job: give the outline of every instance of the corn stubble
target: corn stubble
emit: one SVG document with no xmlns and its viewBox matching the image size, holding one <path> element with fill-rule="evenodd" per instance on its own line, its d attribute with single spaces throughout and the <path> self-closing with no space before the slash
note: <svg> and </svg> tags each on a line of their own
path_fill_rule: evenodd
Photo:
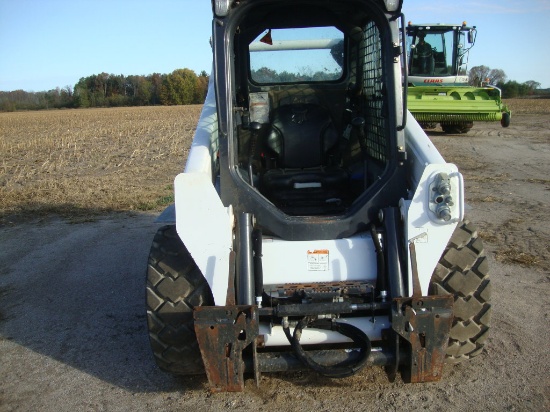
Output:
<svg viewBox="0 0 550 412">
<path fill-rule="evenodd" d="M 202 105 L 64 110 L 30 112 L 0 113 L 0 221 L 56 214 L 67 217 L 81 217 L 120 211 L 148 210 L 159 211 L 172 201 L 172 179 L 183 169 Z M 550 99 L 509 99 L 505 101 L 514 114 L 537 114 L 550 113 Z"/>
<path fill-rule="evenodd" d="M 30 218 L 53 214 L 68 217 L 82 217 L 121 211 L 150 210 L 161 210 L 172 201 L 172 183 L 175 175 L 182 171 L 202 105 L 184 106 L 63 110 L 31 112 L 0 113 L 0 219 L 5 223 L 13 219 Z"/>
</svg>

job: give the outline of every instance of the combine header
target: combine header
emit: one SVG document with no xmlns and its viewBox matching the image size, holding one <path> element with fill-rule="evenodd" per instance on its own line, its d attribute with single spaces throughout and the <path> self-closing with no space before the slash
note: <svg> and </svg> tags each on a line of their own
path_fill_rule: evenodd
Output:
<svg viewBox="0 0 550 412">
<path fill-rule="evenodd" d="M 444 133 L 466 133 L 473 125 L 473 121 L 500 121 L 503 127 L 509 127 L 511 113 L 501 100 L 501 90 L 494 86 L 473 87 L 468 84 L 467 67 L 469 50 L 474 46 L 477 32 L 475 26 L 469 28 L 464 21 L 461 25 L 437 24 L 424 24 L 414 25 L 409 22 L 407 29 L 407 44 L 409 52 L 408 67 L 408 108 L 423 128 L 434 128 L 436 123 L 440 123 Z"/>
</svg>

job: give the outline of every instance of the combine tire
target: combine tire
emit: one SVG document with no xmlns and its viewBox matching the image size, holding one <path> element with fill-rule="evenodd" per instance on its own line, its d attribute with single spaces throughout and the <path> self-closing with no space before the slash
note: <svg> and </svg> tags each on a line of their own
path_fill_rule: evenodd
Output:
<svg viewBox="0 0 550 412">
<path fill-rule="evenodd" d="M 430 295 L 453 294 L 455 298 L 454 305 L 454 318 L 447 350 L 447 363 L 457 363 L 475 357 L 481 353 L 488 335 L 491 313 L 490 297 L 491 293 L 491 287 L 488 275 L 488 267 L 483 246 L 476 229 L 470 222 L 464 220 L 456 229 L 432 275 L 430 287 Z"/>
<path fill-rule="evenodd" d="M 422 122 L 420 123 L 419 123 L 422 129 L 426 130 L 429 129 L 435 129 L 437 125 L 437 123 L 429 122 Z"/>
<path fill-rule="evenodd" d="M 468 132 L 473 126 L 473 122 L 464 122 L 456 124 L 441 123 L 441 126 L 444 133 L 449 134 L 464 134 Z"/>
<path fill-rule="evenodd" d="M 501 126 L 505 128 L 510 126 L 511 117 L 510 113 L 506 112 L 505 111 L 502 115 L 501 122 Z"/>
<path fill-rule="evenodd" d="M 163 370 L 176 375 L 192 375 L 205 373 L 204 367 L 193 326 L 193 307 L 213 304 L 213 297 L 208 284 L 178 236 L 174 225 L 161 227 L 154 237 L 148 261 L 146 294 L 147 304 L 147 319 L 150 342 L 157 365 Z"/>
</svg>

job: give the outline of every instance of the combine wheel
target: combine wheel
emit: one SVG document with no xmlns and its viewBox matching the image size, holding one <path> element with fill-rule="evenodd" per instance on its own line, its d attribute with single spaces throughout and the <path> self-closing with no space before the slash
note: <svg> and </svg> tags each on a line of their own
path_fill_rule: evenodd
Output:
<svg viewBox="0 0 550 412">
<path fill-rule="evenodd" d="M 491 313 L 490 297 L 491 291 L 487 261 L 481 239 L 478 236 L 477 230 L 469 221 L 464 221 L 457 227 L 432 275 L 429 294 L 434 295 L 453 294 L 455 298 L 454 307 L 454 318 L 447 350 L 447 363 L 457 363 L 476 356 L 481 353 L 488 335 Z"/>
<path fill-rule="evenodd" d="M 431 122 L 422 122 L 420 123 L 419 123 L 422 129 L 426 130 L 429 129 L 435 129 L 437 125 L 437 123 Z"/>
<path fill-rule="evenodd" d="M 503 114 L 502 112 L 501 125 L 503 127 L 509 127 L 511 118 L 510 113 L 506 112 L 504 112 Z"/>
<path fill-rule="evenodd" d="M 445 123 L 441 123 L 441 126 L 444 133 L 449 134 L 464 134 L 468 132 L 473 126 L 473 122 L 463 122 L 461 123 L 453 124 Z"/>
<path fill-rule="evenodd" d="M 154 237 L 148 261 L 146 294 L 147 304 L 147 319 L 150 341 L 155 359 L 158 366 L 165 371 L 178 375 L 186 375 L 203 374 L 205 371 L 193 325 L 193 307 L 213 304 L 213 297 L 208 284 L 178 236 L 174 225 L 161 227 Z"/>
</svg>

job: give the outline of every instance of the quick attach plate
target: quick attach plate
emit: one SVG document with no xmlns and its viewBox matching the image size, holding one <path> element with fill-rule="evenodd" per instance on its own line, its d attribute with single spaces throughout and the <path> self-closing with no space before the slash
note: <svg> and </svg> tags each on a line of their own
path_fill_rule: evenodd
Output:
<svg viewBox="0 0 550 412">
<path fill-rule="evenodd" d="M 194 327 L 201 353 L 212 392 L 237 391 L 244 391 L 244 371 L 245 367 L 242 357 L 242 352 L 250 343 L 254 344 L 259 332 L 259 325 L 255 306 L 227 306 L 221 307 L 204 306 L 194 308 Z M 255 355 L 255 347 L 252 351 Z"/>
<path fill-rule="evenodd" d="M 454 299 L 452 295 L 445 295 L 441 296 L 427 296 L 395 298 L 393 302 L 394 306 L 392 310 L 392 326 L 395 332 L 410 343 L 410 361 L 408 366 L 404 366 L 402 373 L 404 381 L 408 381 L 414 383 L 436 381 L 440 380 L 453 319 L 453 305 Z M 399 339 L 397 339 L 396 346 L 397 353 L 399 353 Z"/>
</svg>

